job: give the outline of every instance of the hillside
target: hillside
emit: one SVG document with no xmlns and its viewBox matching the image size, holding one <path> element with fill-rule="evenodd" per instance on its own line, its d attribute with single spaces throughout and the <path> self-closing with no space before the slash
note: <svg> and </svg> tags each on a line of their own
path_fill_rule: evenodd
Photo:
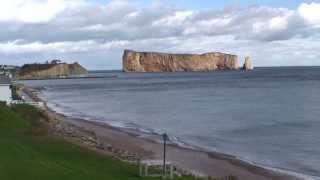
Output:
<svg viewBox="0 0 320 180">
<path fill-rule="evenodd" d="M 70 143 L 60 138 L 51 135 L 43 122 L 45 119 L 38 110 L 30 106 L 24 105 L 17 106 L 11 109 L 0 104 L 0 180 L 33 180 L 37 179 L 54 180 L 60 179 L 71 180 L 101 180 L 105 179 L 116 180 L 132 180 L 163 179 L 161 178 L 143 178 L 138 176 L 138 168 L 134 166 L 109 157 Z M 193 179 L 191 178 L 176 178 L 181 180 L 186 179 Z"/>
<path fill-rule="evenodd" d="M 75 75 L 79 75 L 86 74 L 88 73 L 86 69 L 79 64 L 77 63 L 70 64 L 64 63 L 48 63 L 44 64 L 26 64 L 22 66 L 19 72 L 19 79 L 23 79 L 42 78 L 46 78 L 63 77 Z"/>
</svg>

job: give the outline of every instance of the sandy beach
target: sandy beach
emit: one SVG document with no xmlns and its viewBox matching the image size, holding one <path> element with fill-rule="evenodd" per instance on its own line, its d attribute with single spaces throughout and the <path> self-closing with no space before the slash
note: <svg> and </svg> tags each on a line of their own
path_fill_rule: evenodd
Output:
<svg viewBox="0 0 320 180">
<path fill-rule="evenodd" d="M 168 160 L 177 166 L 194 174 L 205 176 L 222 177 L 232 175 L 241 180 L 290 180 L 301 179 L 287 174 L 286 174 L 262 168 L 246 162 L 236 159 L 235 157 L 215 152 L 209 152 L 181 147 L 170 143 L 167 150 L 167 156 Z M 103 122 L 91 121 L 80 119 L 73 119 L 57 113 L 49 109 L 44 110 L 51 118 L 69 123 L 80 129 L 85 129 L 94 132 L 98 139 L 104 144 L 112 145 L 112 147 L 125 150 L 140 155 L 144 160 L 154 159 L 158 160 L 162 159 L 163 145 L 149 139 L 141 137 L 141 132 L 125 129 L 113 127 Z M 30 92 L 30 88 L 24 88 L 25 92 L 35 100 L 40 100 L 34 93 Z"/>
</svg>

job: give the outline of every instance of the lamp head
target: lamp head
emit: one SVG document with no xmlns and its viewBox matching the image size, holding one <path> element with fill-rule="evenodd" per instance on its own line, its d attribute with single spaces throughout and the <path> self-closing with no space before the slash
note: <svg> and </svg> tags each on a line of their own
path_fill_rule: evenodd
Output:
<svg viewBox="0 0 320 180">
<path fill-rule="evenodd" d="M 166 134 L 165 132 L 162 136 L 164 140 L 167 140 L 168 138 L 167 132 Z"/>
</svg>

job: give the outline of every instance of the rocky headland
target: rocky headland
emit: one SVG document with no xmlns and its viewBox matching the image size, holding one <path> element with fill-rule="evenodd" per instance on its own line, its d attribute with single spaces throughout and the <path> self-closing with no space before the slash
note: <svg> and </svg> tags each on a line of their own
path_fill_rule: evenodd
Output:
<svg viewBox="0 0 320 180">
<path fill-rule="evenodd" d="M 67 76 L 79 75 L 88 74 L 87 70 L 78 63 L 77 62 L 70 64 L 59 62 L 61 61 L 54 60 L 49 63 L 39 64 L 26 64 L 22 66 L 19 72 L 18 79 L 37 79 L 54 78 L 69 77 Z"/>
<path fill-rule="evenodd" d="M 228 54 L 216 52 L 201 54 L 173 54 L 153 52 L 138 52 L 131 50 L 125 50 L 123 56 L 123 71 L 126 72 L 178 72 L 201 71 L 205 71 L 228 70 L 235 70 L 239 69 L 238 57 L 235 55 Z"/>
</svg>

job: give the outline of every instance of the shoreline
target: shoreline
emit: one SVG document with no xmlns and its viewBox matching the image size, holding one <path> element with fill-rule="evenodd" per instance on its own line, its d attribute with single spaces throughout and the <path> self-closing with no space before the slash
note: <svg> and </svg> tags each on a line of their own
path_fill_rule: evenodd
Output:
<svg viewBox="0 0 320 180">
<path fill-rule="evenodd" d="M 204 176 L 223 177 L 233 175 L 239 179 L 250 180 L 265 180 L 269 179 L 278 180 L 288 180 L 303 179 L 302 177 L 298 177 L 281 170 L 277 171 L 271 168 L 262 167 L 253 163 L 247 162 L 239 159 L 235 156 L 217 152 L 211 152 L 201 149 L 193 149 L 173 144 L 168 144 L 168 160 L 177 166 L 178 168 L 195 175 L 200 176 Z M 78 119 L 67 117 L 67 116 L 54 111 L 46 106 L 45 112 L 52 118 L 69 123 L 81 129 L 85 129 L 93 132 L 103 144 L 107 144 L 113 147 L 137 154 L 146 160 L 153 159 L 162 159 L 162 147 L 163 145 L 149 138 L 141 137 L 142 133 L 137 130 L 115 127 L 107 123 L 98 121 L 91 121 L 83 119 Z M 43 101 L 33 92 L 38 92 L 30 88 L 24 88 L 24 92 L 29 96 L 36 101 Z"/>
<path fill-rule="evenodd" d="M 17 78 L 16 80 L 22 81 L 29 80 L 27 81 L 32 81 L 49 80 L 59 80 L 64 79 L 62 80 L 71 79 L 101 79 L 108 78 L 108 79 L 112 78 L 116 78 L 118 76 L 116 75 L 111 75 L 109 76 L 74 76 L 58 77 L 48 77 L 40 78 L 42 77 L 38 78 L 37 77 L 31 78 L 33 77 L 29 78 Z"/>
</svg>

